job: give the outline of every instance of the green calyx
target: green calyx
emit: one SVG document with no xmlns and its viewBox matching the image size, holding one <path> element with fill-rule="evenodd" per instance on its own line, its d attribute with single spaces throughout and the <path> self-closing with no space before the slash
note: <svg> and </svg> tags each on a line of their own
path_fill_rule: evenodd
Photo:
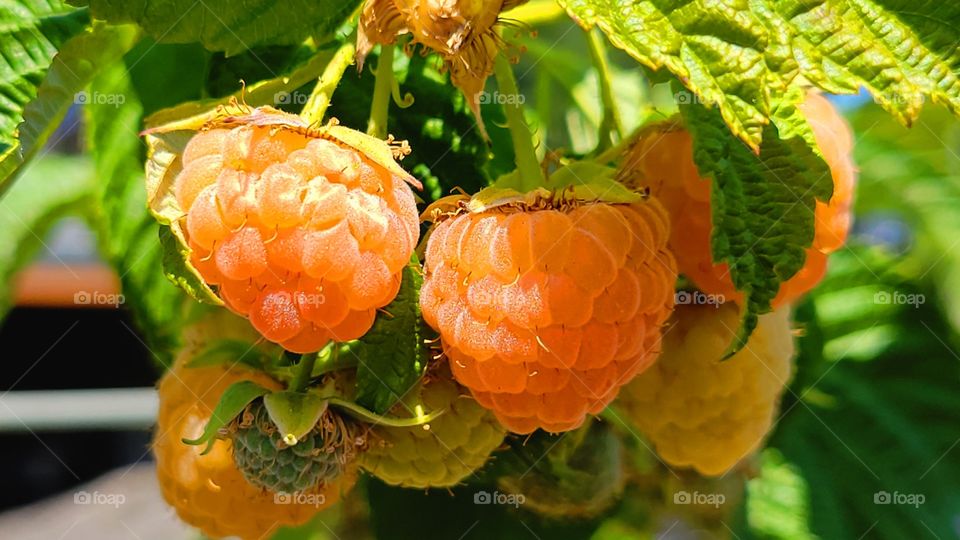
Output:
<svg viewBox="0 0 960 540">
<path fill-rule="evenodd" d="M 267 398 L 252 402 L 230 427 L 234 459 L 239 470 L 250 483 L 277 493 L 295 493 L 312 491 L 337 480 L 354 460 L 357 452 L 364 444 L 356 426 L 325 408 L 317 415 L 316 424 L 298 438 L 292 438 L 278 426 L 271 412 L 277 405 L 271 405 Z"/>
<path fill-rule="evenodd" d="M 519 170 L 501 176 L 493 185 L 480 191 L 466 202 L 465 207 L 470 212 L 481 212 L 499 207 L 516 206 L 526 209 L 533 209 L 562 206 L 570 204 L 597 202 L 630 204 L 642 200 L 647 196 L 628 187 L 616 180 L 617 172 L 614 168 L 593 161 L 576 161 L 564 165 L 553 172 L 542 187 L 531 190 L 524 190 Z"/>
</svg>

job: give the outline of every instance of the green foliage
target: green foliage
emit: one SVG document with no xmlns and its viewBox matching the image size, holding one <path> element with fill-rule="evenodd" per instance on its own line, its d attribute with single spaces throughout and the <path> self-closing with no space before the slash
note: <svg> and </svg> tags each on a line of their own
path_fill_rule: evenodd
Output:
<svg viewBox="0 0 960 540">
<path fill-rule="evenodd" d="M 169 226 L 161 226 L 158 232 L 161 249 L 163 253 L 162 258 L 162 266 L 164 275 L 174 284 L 185 292 L 192 298 L 202 303 L 213 305 L 222 305 L 222 302 L 189 261 L 190 255 L 189 249 L 179 240 Z"/>
<path fill-rule="evenodd" d="M 199 42 L 212 51 L 225 51 L 229 56 L 263 44 L 275 45 L 296 44 L 307 38 L 314 38 L 321 42 L 338 28 L 352 13 L 359 4 L 359 0 L 300 0 L 280 2 L 265 0 L 238 2 L 227 0 L 208 0 L 204 2 L 189 0 L 137 0 L 118 2 L 107 0 L 70 0 L 75 5 L 89 6 L 93 17 L 114 23 L 138 23 L 151 36 L 164 43 L 184 43 Z"/>
<path fill-rule="evenodd" d="M 960 500 L 951 480 L 960 474 L 960 463 L 949 455 L 956 438 L 950 427 L 960 421 L 960 385 L 956 363 L 947 344 L 940 340 L 950 332 L 931 305 L 883 302 L 884 295 L 924 295 L 926 291 L 902 282 L 889 268 L 893 260 L 881 252 L 858 248 L 835 256 L 831 275 L 811 301 L 816 308 L 817 321 L 803 321 L 805 328 L 817 324 L 825 337 L 826 362 L 814 382 L 794 388 L 783 406 L 786 412 L 770 445 L 784 457 L 779 465 L 766 460 L 764 466 L 775 470 L 751 485 L 746 518 L 769 538 L 794 538 L 771 525 L 770 521 L 753 512 L 771 512 L 778 498 L 781 513 L 808 517 L 809 532 L 823 538 L 856 538 L 872 529 L 871 537 L 886 538 L 920 537 L 931 532 L 940 538 L 954 537 L 953 517 Z M 783 504 L 783 498 L 790 498 L 794 504 Z M 878 320 L 878 310 L 886 313 Z"/>
<path fill-rule="evenodd" d="M 105 67 L 90 87 L 90 91 L 115 98 L 109 102 L 94 102 L 85 106 L 90 151 L 94 159 L 94 172 L 98 189 L 94 222 L 99 234 L 101 250 L 118 272 L 127 302 L 154 358 L 162 364 L 169 365 L 179 341 L 179 329 L 183 323 L 185 300 L 179 290 L 170 283 L 164 274 L 162 262 L 165 255 L 158 242 L 160 226 L 146 208 L 142 148 L 138 135 L 142 119 L 142 106 L 133 88 L 125 63 L 115 63 Z"/>
<path fill-rule="evenodd" d="M 248 341 L 235 339 L 219 339 L 211 342 L 197 354 L 192 357 L 186 365 L 189 368 L 199 368 L 220 365 L 232 366 L 241 363 L 256 369 L 260 369 L 267 364 L 268 359 L 264 352 Z"/>
<path fill-rule="evenodd" d="M 427 352 L 424 345 L 425 333 L 418 302 L 422 279 L 418 262 L 415 256 L 403 272 L 403 279 L 399 293 L 377 318 L 372 329 L 360 339 L 357 351 L 359 358 L 357 369 L 357 403 L 379 414 L 385 413 L 415 386 L 426 367 Z"/>
<path fill-rule="evenodd" d="M 616 0 L 560 0 L 574 18 L 586 27 L 599 26 L 614 43 L 651 69 L 667 68 L 695 94 L 676 94 L 685 101 L 701 100 L 706 105 L 717 105 L 731 130 L 757 149 L 776 104 L 771 98 L 788 86 L 806 80 L 832 92 L 853 93 L 865 85 L 884 107 L 908 123 L 916 117 L 926 95 L 960 113 L 960 57 L 955 45 L 955 29 L 960 23 L 960 5 L 936 0 L 798 0 L 794 1 L 748 0 L 733 3 L 639 1 L 625 4 Z"/>
<path fill-rule="evenodd" d="M 24 108 L 37 98 L 37 92 L 58 50 L 64 46 L 69 60 L 62 62 L 63 69 L 78 69 L 76 44 L 68 48 L 63 45 L 72 37 L 82 32 L 90 17 L 85 10 L 73 10 L 58 0 L 7 1 L 0 5 L 0 94 L 3 98 L 0 108 L 0 195 L 5 191 L 8 179 L 15 174 L 27 160 L 19 148 L 18 126 L 23 120 Z M 40 126 L 39 119 L 33 121 L 38 129 L 46 130 L 48 125 L 52 129 L 63 114 L 62 106 L 58 104 L 54 113 Z M 55 88 L 74 84 L 62 82 L 62 74 L 55 77 Z M 39 147 L 44 140 L 35 135 L 31 148 Z M 83 70 L 77 77 L 89 76 Z"/>
<path fill-rule="evenodd" d="M 0 279 L 8 285 L 0 289 L 0 321 L 12 306 L 12 286 L 15 274 L 44 246 L 44 236 L 62 216 L 73 214 L 84 215 L 91 201 L 94 188 L 88 159 L 75 157 L 71 158 L 58 157 L 44 160 L 33 165 L 0 201 Z"/>
<path fill-rule="evenodd" d="M 520 95 L 531 98 L 523 117 L 536 135 L 537 155 L 564 155 L 561 166 L 550 160 L 548 186 L 577 185 L 589 194 L 616 188 L 607 165 L 620 157 L 596 142 L 606 110 L 597 90 L 602 86 L 616 99 L 628 130 L 680 109 L 693 137 L 697 167 L 713 179 L 713 259 L 729 263 L 734 284 L 748 296 L 743 340 L 784 281 L 796 273 L 813 238 L 814 201 L 830 198 L 830 174 L 814 146 L 811 130 L 795 107 L 805 80 L 833 92 L 852 93 L 865 86 L 900 121 L 917 124 L 909 138 L 893 117 L 872 107 L 854 115 L 862 186 L 859 192 L 860 242 L 833 256 L 827 280 L 794 313 L 801 332 L 797 375 L 783 405 L 783 418 L 756 465 L 761 475 L 749 481 L 734 533 L 741 538 L 953 537 L 960 498 L 950 480 L 960 477 L 955 428 L 960 421 L 960 383 L 954 349 L 960 342 L 960 257 L 955 249 L 960 228 L 960 129 L 948 112 L 960 111 L 959 5 L 929 0 L 808 0 L 664 1 L 560 0 L 584 27 L 598 26 L 614 44 L 609 80 L 600 81 L 577 31 L 566 18 L 544 23 L 541 37 L 503 36 L 528 47 L 517 70 Z M 333 37 L 361 2 L 297 1 L 75 0 L 76 9 L 53 0 L 0 2 L 0 195 L 0 250 L 0 271 L 9 287 L 0 290 L 0 316 L 10 307 L 12 276 L 42 245 L 43 234 L 62 215 L 80 214 L 93 222 L 103 254 L 120 276 L 128 305 L 154 356 L 168 363 L 191 301 L 167 280 L 216 303 L 209 289 L 187 265 L 179 238 L 148 211 L 141 129 L 178 121 L 160 180 L 172 183 L 178 150 L 213 107 L 241 97 L 251 106 L 273 105 L 296 113 L 341 42 Z M 357 492 L 370 503 L 353 501 L 377 538 L 620 538 L 660 532 L 680 523 L 669 487 L 720 485 L 657 466 L 642 440 L 601 421 L 571 434 L 512 438 L 481 478 L 451 492 L 423 493 L 367 482 Z M 284 381 L 330 383 L 305 393 L 273 393 L 249 381 L 229 387 L 198 442 L 209 442 L 253 402 L 280 433 L 246 433 L 247 464 L 267 471 L 273 457 L 259 454 L 267 437 L 305 437 L 328 406 L 358 422 L 427 427 L 433 414 L 379 418 L 420 381 L 428 361 L 428 332 L 417 308 L 421 277 L 416 259 L 404 270 L 400 293 L 361 340 L 327 347 L 302 372 L 285 358 L 238 341 L 217 341 L 194 358 L 192 367 L 239 361 Z M 424 181 L 427 202 L 460 187 L 472 195 L 515 169 L 513 149 L 500 103 L 484 103 L 483 115 L 493 141 L 483 141 L 461 93 L 452 86 L 434 56 L 398 56 L 394 64 L 400 92 L 414 96 L 409 108 L 391 102 L 387 130 L 413 147 L 402 167 Z M 355 129 L 367 125 L 375 81 L 371 71 L 347 71 L 326 114 Z M 38 155 L 79 92 L 85 90 L 85 134 L 92 160 Z M 862 241 L 880 241 L 892 221 L 906 231 L 895 243 L 896 255 Z M 524 495 L 529 504 L 486 504 L 483 494 Z M 923 496 L 922 504 L 883 504 L 884 493 L 893 498 Z M 340 469 L 335 456 L 325 456 L 317 475 Z M 180 218 L 179 208 L 153 208 L 168 223 Z M 576 155 L 604 155 L 604 164 L 570 161 Z M 564 521 L 539 516 L 581 511 L 581 519 Z M 919 113 L 925 98 L 948 106 Z M 293 446 L 306 459 L 316 441 Z M 607 193 L 626 203 L 637 195 L 621 191 Z M 687 89 L 656 83 L 677 78 Z M 152 150 L 162 135 L 147 137 Z M 737 474 L 725 479 L 744 487 Z"/>
<path fill-rule="evenodd" d="M 89 94 L 83 90 L 100 68 L 118 60 L 132 47 L 137 37 L 135 28 L 128 26 L 109 26 L 98 24 L 65 42 L 54 58 L 45 78 L 38 88 L 36 97 L 23 108 L 23 121 L 18 128 L 21 158 L 25 163 L 38 152 L 63 119 L 70 105 L 109 97 Z"/>
<path fill-rule="evenodd" d="M 756 324 L 758 315 L 770 311 L 770 302 L 777 294 L 780 283 L 790 278 L 803 266 L 806 248 L 811 245 L 814 235 L 814 211 L 816 200 L 828 201 L 832 194 L 832 178 L 825 162 L 811 147 L 808 138 L 799 134 L 782 139 L 775 124 L 766 125 L 759 155 L 755 154 L 727 131 L 718 112 L 697 104 L 681 105 L 681 112 L 694 139 L 694 159 L 701 173 L 712 177 L 711 206 L 713 225 L 712 247 L 713 260 L 728 262 L 734 286 L 745 294 L 747 308 L 737 342 L 730 351 L 740 350 Z M 792 125 L 793 130 L 805 124 L 799 111 L 787 102 L 784 117 L 800 117 Z"/>
</svg>

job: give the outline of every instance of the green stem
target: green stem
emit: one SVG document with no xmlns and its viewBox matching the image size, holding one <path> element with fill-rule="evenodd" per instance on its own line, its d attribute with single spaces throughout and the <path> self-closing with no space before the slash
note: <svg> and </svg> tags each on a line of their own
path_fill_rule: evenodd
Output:
<svg viewBox="0 0 960 540">
<path fill-rule="evenodd" d="M 346 348 L 350 345 L 335 343 L 328 354 L 318 353 L 318 360 L 313 369 L 312 377 L 315 378 L 327 373 L 343 369 L 356 367 L 358 363 L 358 358 L 356 354 L 350 353 Z"/>
<path fill-rule="evenodd" d="M 513 144 L 516 165 L 520 175 L 520 186 L 516 186 L 522 191 L 531 191 L 545 184 L 545 178 L 537 157 L 531 132 L 525 120 L 522 107 L 518 98 L 520 95 L 512 68 L 508 60 L 503 54 L 499 54 L 495 60 L 494 71 L 498 85 L 499 93 L 504 102 L 504 109 Z"/>
<path fill-rule="evenodd" d="M 387 135 L 387 126 L 389 107 L 392 96 L 393 80 L 393 64 L 395 45 L 382 45 L 376 72 L 376 80 L 367 130 L 367 134 L 377 138 L 384 139 Z"/>
<path fill-rule="evenodd" d="M 331 98 L 346 70 L 354 62 L 355 48 L 353 40 L 349 39 L 338 49 L 325 68 L 307 102 L 301 112 L 301 117 L 310 123 L 317 123 L 321 122 L 330 103 Z"/>
<path fill-rule="evenodd" d="M 589 51 L 593 62 L 596 69 L 603 108 L 603 117 L 599 129 L 599 139 L 597 151 L 601 151 L 613 144 L 611 135 L 615 134 L 619 140 L 623 138 L 623 127 L 621 118 L 612 89 L 612 78 L 604 38 L 598 29 L 594 28 L 586 33 Z"/>
<path fill-rule="evenodd" d="M 295 392 L 301 392 L 305 390 L 311 379 L 314 366 L 319 355 L 315 353 L 304 354 L 297 366 L 295 374 L 289 386 L 289 390 Z"/>
<path fill-rule="evenodd" d="M 594 157 L 591 160 L 601 164 L 606 164 L 622 157 L 624 152 L 635 144 L 643 132 L 642 128 L 639 128 L 625 138 L 621 139 L 617 144 L 611 146 Z"/>
</svg>

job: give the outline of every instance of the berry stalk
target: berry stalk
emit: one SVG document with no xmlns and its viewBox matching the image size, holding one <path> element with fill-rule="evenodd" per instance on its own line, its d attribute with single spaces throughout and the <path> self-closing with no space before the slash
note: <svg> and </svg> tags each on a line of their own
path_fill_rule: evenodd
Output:
<svg viewBox="0 0 960 540">
<path fill-rule="evenodd" d="M 594 65 L 596 69 L 603 109 L 603 116 L 599 127 L 597 151 L 601 151 L 615 144 L 612 135 L 616 135 L 618 140 L 623 138 L 623 126 L 621 116 L 617 107 L 612 87 L 612 75 L 609 68 L 608 57 L 604 40 L 598 29 L 594 28 L 586 33 L 588 48 Z"/>
<path fill-rule="evenodd" d="M 524 118 L 522 107 L 517 99 L 506 99 L 504 105 L 504 109 L 514 148 L 516 166 L 520 173 L 519 187 L 520 191 L 531 191 L 545 184 L 545 178 L 536 155 L 531 132 Z M 519 92 L 514 74 L 507 58 L 502 54 L 497 56 L 494 66 L 494 72 L 498 85 L 500 94 L 508 96 L 518 96 Z"/>
<path fill-rule="evenodd" d="M 319 78 L 317 83 L 307 102 L 301 112 L 301 117 L 310 123 L 317 123 L 321 122 L 330 103 L 332 95 L 346 70 L 354 62 L 355 48 L 352 39 L 348 39 L 336 52 Z"/>
<path fill-rule="evenodd" d="M 393 64 L 395 45 L 381 45 L 381 52 L 376 71 L 376 80 L 367 130 L 367 134 L 377 138 L 384 139 L 387 135 L 387 125 L 389 108 L 393 86 Z"/>
<path fill-rule="evenodd" d="M 318 357 L 317 353 L 309 353 L 302 356 L 292 381 L 291 381 L 289 389 L 295 392 L 301 392 L 305 390 L 311 378 L 312 373 Z"/>
</svg>

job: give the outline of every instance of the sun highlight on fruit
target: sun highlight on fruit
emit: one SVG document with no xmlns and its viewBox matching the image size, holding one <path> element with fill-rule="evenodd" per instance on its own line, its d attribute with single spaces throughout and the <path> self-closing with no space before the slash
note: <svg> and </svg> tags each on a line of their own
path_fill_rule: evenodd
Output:
<svg viewBox="0 0 960 540">
<path fill-rule="evenodd" d="M 728 301 L 742 302 L 743 294 L 734 287 L 727 262 L 713 263 L 711 247 L 712 217 L 711 212 L 711 180 L 700 176 L 693 159 L 692 139 L 689 133 L 676 123 L 668 122 L 651 131 L 636 144 L 622 166 L 622 174 L 633 178 L 659 198 L 670 215 L 673 226 L 669 245 L 676 257 L 679 271 L 697 285 L 703 292 L 721 297 Z M 857 172 L 851 157 L 853 141 L 849 126 L 828 101 L 818 93 L 811 93 L 799 107 L 811 126 L 818 146 L 831 172 L 835 190 L 828 204 L 818 200 L 815 209 L 815 236 L 812 244 L 806 251 L 805 263 L 798 273 L 783 283 L 771 304 L 775 308 L 792 302 L 816 286 L 826 273 L 827 256 L 844 245 L 851 223 L 851 207 Z"/>
<path fill-rule="evenodd" d="M 398 292 L 403 267 L 407 264 L 420 234 L 415 198 L 408 184 L 419 185 L 388 158 L 390 167 L 380 157 L 305 126 L 298 117 L 263 107 L 243 116 L 230 117 L 208 125 L 190 140 L 182 154 L 182 167 L 173 184 L 175 199 L 185 216 L 185 235 L 191 251 L 190 262 L 233 312 L 245 316 L 264 337 L 296 353 L 316 352 L 330 340 L 347 341 L 361 337 L 372 326 L 377 308 L 387 305 Z M 366 137 L 349 129 L 351 136 Z M 387 152 L 387 142 L 378 142 Z"/>
<path fill-rule="evenodd" d="M 720 305 L 678 305 L 664 334 L 662 355 L 654 365 L 623 388 L 616 404 L 653 444 L 659 456 L 674 468 L 690 467 L 707 476 L 722 475 L 758 448 L 772 427 L 782 394 L 792 374 L 792 362 L 795 353 L 789 306 L 760 316 L 758 325 L 744 348 L 727 360 L 721 360 L 740 327 L 737 305 L 728 302 Z"/>
<path fill-rule="evenodd" d="M 159 483 L 164 498 L 184 521 L 200 529 L 205 535 L 216 538 L 235 536 L 245 539 L 258 539 L 270 536 L 279 526 L 303 524 L 323 508 L 336 502 L 342 493 L 352 486 L 346 478 L 326 485 L 311 498 L 302 501 L 279 499 L 272 493 L 249 483 L 235 465 L 232 446 L 229 440 L 216 440 L 208 453 L 202 454 L 206 447 L 185 444 L 182 439 L 195 439 L 200 436 L 223 392 L 234 382 L 249 380 L 270 388 L 278 388 L 278 384 L 264 374 L 247 369 L 218 366 L 192 368 L 185 366 L 202 348 L 206 341 L 193 334 L 171 369 L 161 380 L 159 387 L 160 407 L 157 427 L 153 445 Z M 221 317 L 216 325 L 205 328 L 206 339 L 222 338 L 225 326 Z"/>
<path fill-rule="evenodd" d="M 449 373 L 441 373 L 425 382 L 413 407 L 420 406 L 424 412 L 443 411 L 441 415 L 424 426 L 398 428 L 385 426 L 374 426 L 368 435 L 369 447 L 359 458 L 361 467 L 388 484 L 413 488 L 450 487 L 459 483 L 485 464 L 494 450 L 502 443 L 505 432 L 492 414 L 481 406 L 452 380 Z"/>
<path fill-rule="evenodd" d="M 504 205 L 477 212 L 461 211 L 438 222 L 426 244 L 425 277 L 420 299 L 424 320 L 439 332 L 454 376 L 512 432 L 529 433 L 538 428 L 554 432 L 570 431 L 582 424 L 587 414 L 598 414 L 616 395 L 620 386 L 650 365 L 659 353 L 661 328 L 672 308 L 677 266 L 666 248 L 670 222 L 661 205 L 652 198 L 631 204 L 574 201 L 562 204 Z"/>
<path fill-rule="evenodd" d="M 501 42 L 495 28 L 500 13 L 521 4 L 527 0 L 368 0 L 362 11 L 357 42 L 357 61 L 361 69 L 365 58 L 376 44 L 394 44 L 400 35 L 411 34 L 411 45 L 418 43 L 438 53 L 443 59 L 450 72 L 452 83 L 463 92 L 478 121 L 478 128 L 485 133 L 480 114 L 480 98 L 486 80 L 493 70 L 494 59 L 501 48 Z"/>
</svg>

